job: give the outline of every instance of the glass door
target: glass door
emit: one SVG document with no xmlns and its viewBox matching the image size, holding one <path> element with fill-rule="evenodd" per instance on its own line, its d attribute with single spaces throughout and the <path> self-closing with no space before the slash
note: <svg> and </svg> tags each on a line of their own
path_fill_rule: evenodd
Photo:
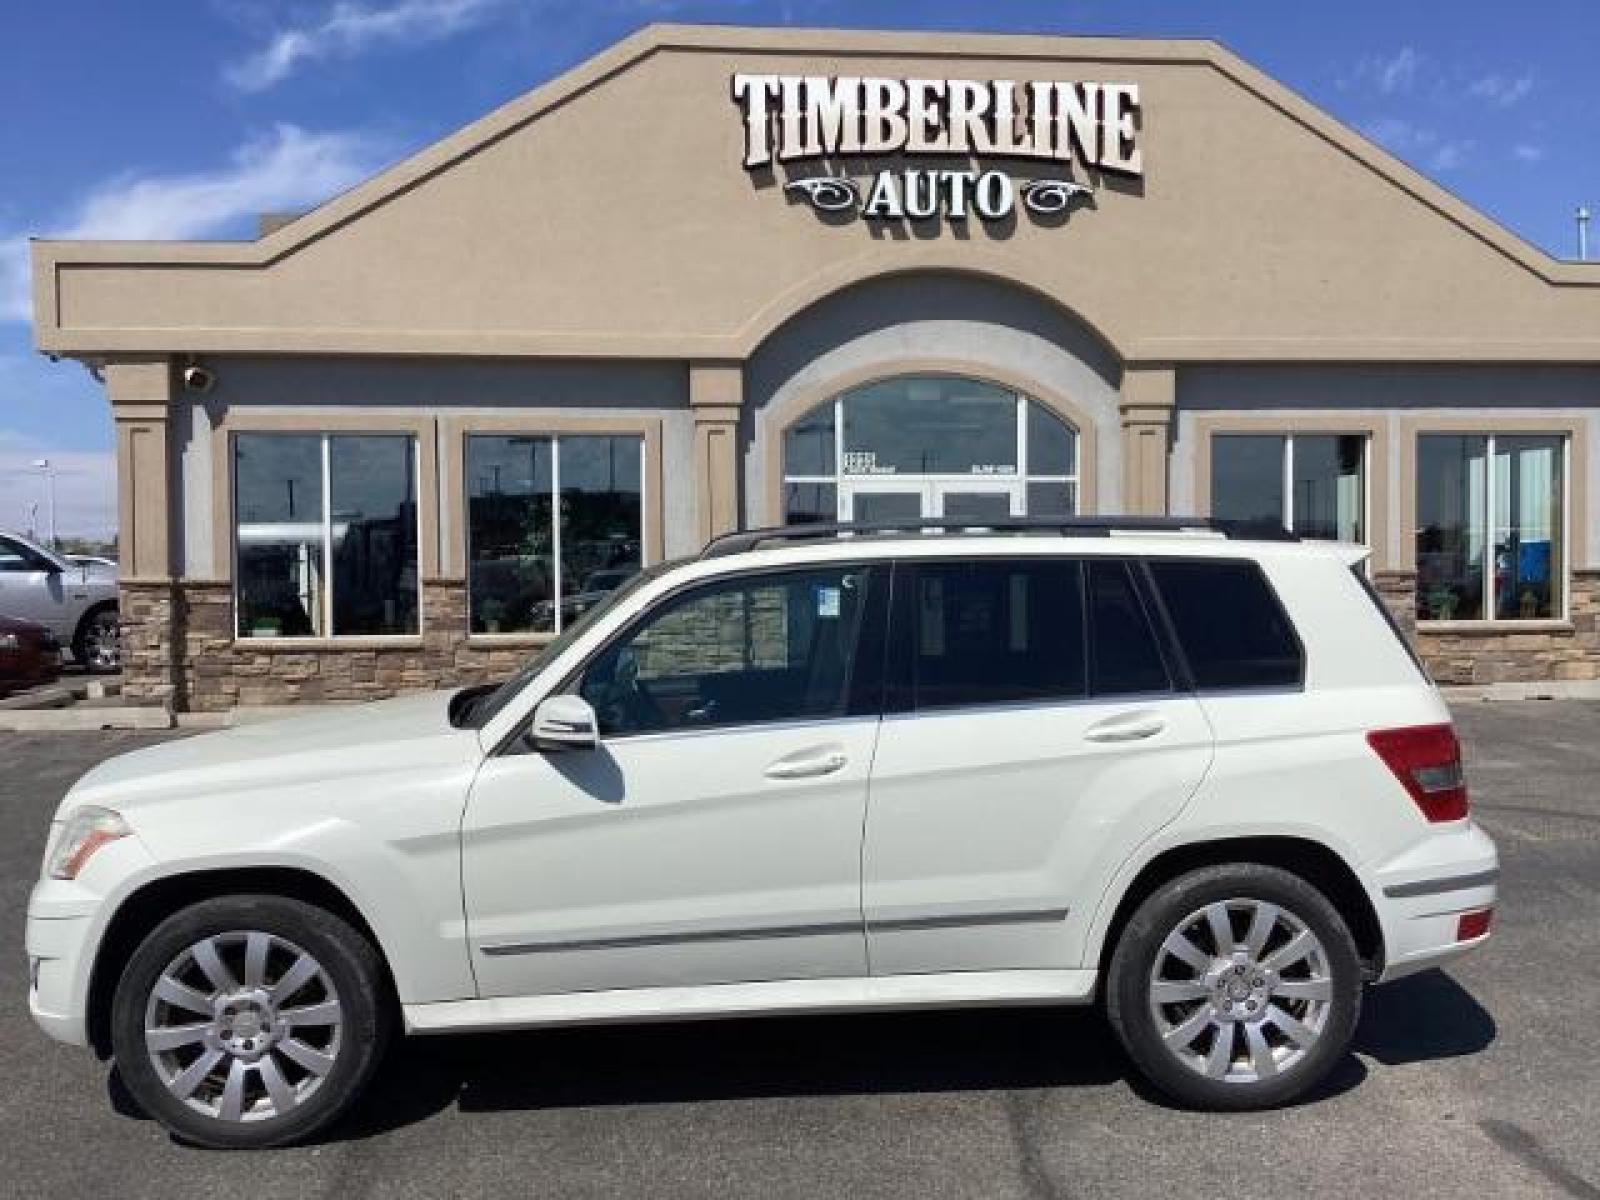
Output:
<svg viewBox="0 0 1600 1200">
<path fill-rule="evenodd" d="M 958 482 L 944 482 L 931 485 L 934 512 L 929 515 L 960 520 L 997 520 L 1023 515 L 1023 499 L 1021 485 L 1013 482 L 963 480 Z"/>
<path fill-rule="evenodd" d="M 933 515 L 931 485 L 903 480 L 848 481 L 839 488 L 839 517 L 841 521 L 861 523 L 881 523 L 901 521 L 914 521 Z"/>
</svg>

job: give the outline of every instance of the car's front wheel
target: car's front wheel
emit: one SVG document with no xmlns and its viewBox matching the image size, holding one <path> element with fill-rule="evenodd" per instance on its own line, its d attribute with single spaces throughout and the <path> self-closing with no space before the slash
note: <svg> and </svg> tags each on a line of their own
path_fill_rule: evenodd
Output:
<svg viewBox="0 0 1600 1200">
<path fill-rule="evenodd" d="M 1317 888 L 1288 871 L 1256 864 L 1233 864 L 1197 870 L 1167 883 L 1144 901 L 1126 925 L 1113 955 L 1106 987 L 1106 1013 L 1130 1057 L 1152 1083 L 1179 1102 L 1202 1109 L 1235 1110 L 1264 1108 L 1286 1103 L 1321 1082 L 1347 1049 L 1360 1011 L 1361 971 L 1355 942 L 1339 912 Z"/>
<path fill-rule="evenodd" d="M 72 649 L 75 658 L 85 669 L 93 673 L 114 673 L 120 670 L 122 657 L 120 621 L 118 611 L 112 607 L 93 612 L 83 620 L 74 637 Z"/>
<path fill-rule="evenodd" d="M 117 1066 L 132 1097 L 152 1116 L 185 1140 L 216 1148 L 263 1148 L 305 1139 L 335 1120 L 360 1093 L 379 1060 L 390 1024 L 378 954 L 366 937 L 340 918 L 313 905 L 277 896 L 232 896 L 204 901 L 174 914 L 147 935 L 125 967 L 112 1003 L 112 1045 Z"/>
</svg>

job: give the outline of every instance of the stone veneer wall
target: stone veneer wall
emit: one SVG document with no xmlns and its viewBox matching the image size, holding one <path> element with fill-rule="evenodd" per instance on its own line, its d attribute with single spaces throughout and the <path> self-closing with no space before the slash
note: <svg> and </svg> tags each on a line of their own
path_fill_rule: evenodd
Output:
<svg viewBox="0 0 1600 1200">
<path fill-rule="evenodd" d="M 424 633 L 419 643 L 392 646 L 300 647 L 270 641 L 234 642 L 231 627 L 231 588 L 225 583 L 122 583 L 124 698 L 128 703 L 166 707 L 178 711 L 222 711 L 238 705 L 277 705 L 378 699 L 405 691 L 482 682 L 508 676 L 530 651 L 527 645 L 494 647 L 469 643 L 466 633 L 466 588 L 462 582 L 436 580 L 423 582 Z M 1415 617 L 1415 575 L 1409 572 L 1378 572 L 1374 584 L 1439 684 L 1476 684 L 1600 679 L 1600 569 L 1572 573 L 1571 629 L 1479 632 L 1417 633 Z M 765 614 L 765 625 L 781 618 L 776 612 Z"/>
<path fill-rule="evenodd" d="M 226 583 L 183 583 L 172 585 L 124 585 L 122 592 L 124 619 L 124 697 L 130 703 L 165 706 L 177 711 L 222 711 L 236 706 L 306 704 L 379 699 L 407 691 L 484 682 L 508 676 L 533 648 L 526 644 L 498 646 L 469 643 L 466 631 L 466 588 L 463 582 L 434 580 L 422 584 L 424 633 L 419 641 L 396 645 L 357 644 L 337 648 L 297 646 L 268 639 L 236 641 L 232 635 L 232 588 Z"/>
<path fill-rule="evenodd" d="M 1411 641 L 1436 682 L 1442 685 L 1478 685 L 1503 682 L 1530 683 L 1600 679 L 1600 570 L 1574 571 L 1571 576 L 1570 628 L 1536 628 L 1518 631 L 1514 625 L 1495 629 L 1424 632 L 1417 631 L 1415 574 L 1410 572 L 1378 572 L 1373 582 Z"/>
</svg>

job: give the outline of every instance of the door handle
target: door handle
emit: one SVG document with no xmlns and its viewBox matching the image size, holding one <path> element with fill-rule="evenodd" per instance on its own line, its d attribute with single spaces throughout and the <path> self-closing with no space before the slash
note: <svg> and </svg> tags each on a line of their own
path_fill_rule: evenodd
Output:
<svg viewBox="0 0 1600 1200">
<path fill-rule="evenodd" d="M 848 761 L 847 755 L 840 749 L 831 748 L 821 751 L 805 751 L 778 760 L 765 769 L 765 775 L 769 778 L 782 780 L 806 778 L 827 775 L 842 769 Z"/>
<path fill-rule="evenodd" d="M 1132 713 L 1109 718 L 1089 728 L 1083 735 L 1085 740 L 1102 743 L 1115 743 L 1147 739 L 1161 733 L 1166 727 L 1163 718 L 1147 713 Z"/>
</svg>

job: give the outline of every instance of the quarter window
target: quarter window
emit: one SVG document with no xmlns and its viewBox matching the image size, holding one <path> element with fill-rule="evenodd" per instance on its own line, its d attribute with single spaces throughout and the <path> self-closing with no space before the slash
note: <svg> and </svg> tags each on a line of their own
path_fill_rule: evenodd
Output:
<svg viewBox="0 0 1600 1200">
<path fill-rule="evenodd" d="M 1303 650 L 1288 618 L 1259 567 L 1253 563 L 1218 560 L 1152 561 L 1150 569 L 1198 689 L 1206 690 L 1293 687 L 1303 682 Z"/>
<path fill-rule="evenodd" d="M 1304 537 L 1362 543 L 1366 537 L 1364 473 L 1367 441 L 1365 435 L 1302 434 L 1217 434 L 1211 439 L 1211 514 L 1215 517 L 1283 527 Z"/>
<path fill-rule="evenodd" d="M 802 719 L 816 720 L 848 715 L 871 619 L 873 568 L 846 566 L 737 578 L 702 587 L 665 602 L 636 627 L 606 648 L 582 673 L 576 690 L 595 708 L 603 735 L 647 733 Z"/>
<path fill-rule="evenodd" d="M 239 433 L 233 439 L 235 539 L 238 637 L 416 634 L 419 630 L 417 464 L 417 440 L 409 435 Z"/>
<path fill-rule="evenodd" d="M 643 439 L 637 436 L 473 436 L 466 438 L 470 629 L 473 633 L 558 632 L 642 568 L 642 519 Z"/>
<path fill-rule="evenodd" d="M 1519 620 L 1556 618 L 1564 613 L 1564 500 L 1565 438 L 1558 435 L 1460 435 L 1428 434 L 1419 436 L 1417 450 L 1417 616 L 1423 620 Z"/>
<path fill-rule="evenodd" d="M 1081 698 L 1085 692 L 1081 571 L 1076 560 L 1033 560 L 998 560 L 922 564 L 905 568 L 911 601 L 898 609 L 909 630 L 896 635 L 908 662 L 904 674 L 911 708 L 925 709 Z"/>
</svg>

